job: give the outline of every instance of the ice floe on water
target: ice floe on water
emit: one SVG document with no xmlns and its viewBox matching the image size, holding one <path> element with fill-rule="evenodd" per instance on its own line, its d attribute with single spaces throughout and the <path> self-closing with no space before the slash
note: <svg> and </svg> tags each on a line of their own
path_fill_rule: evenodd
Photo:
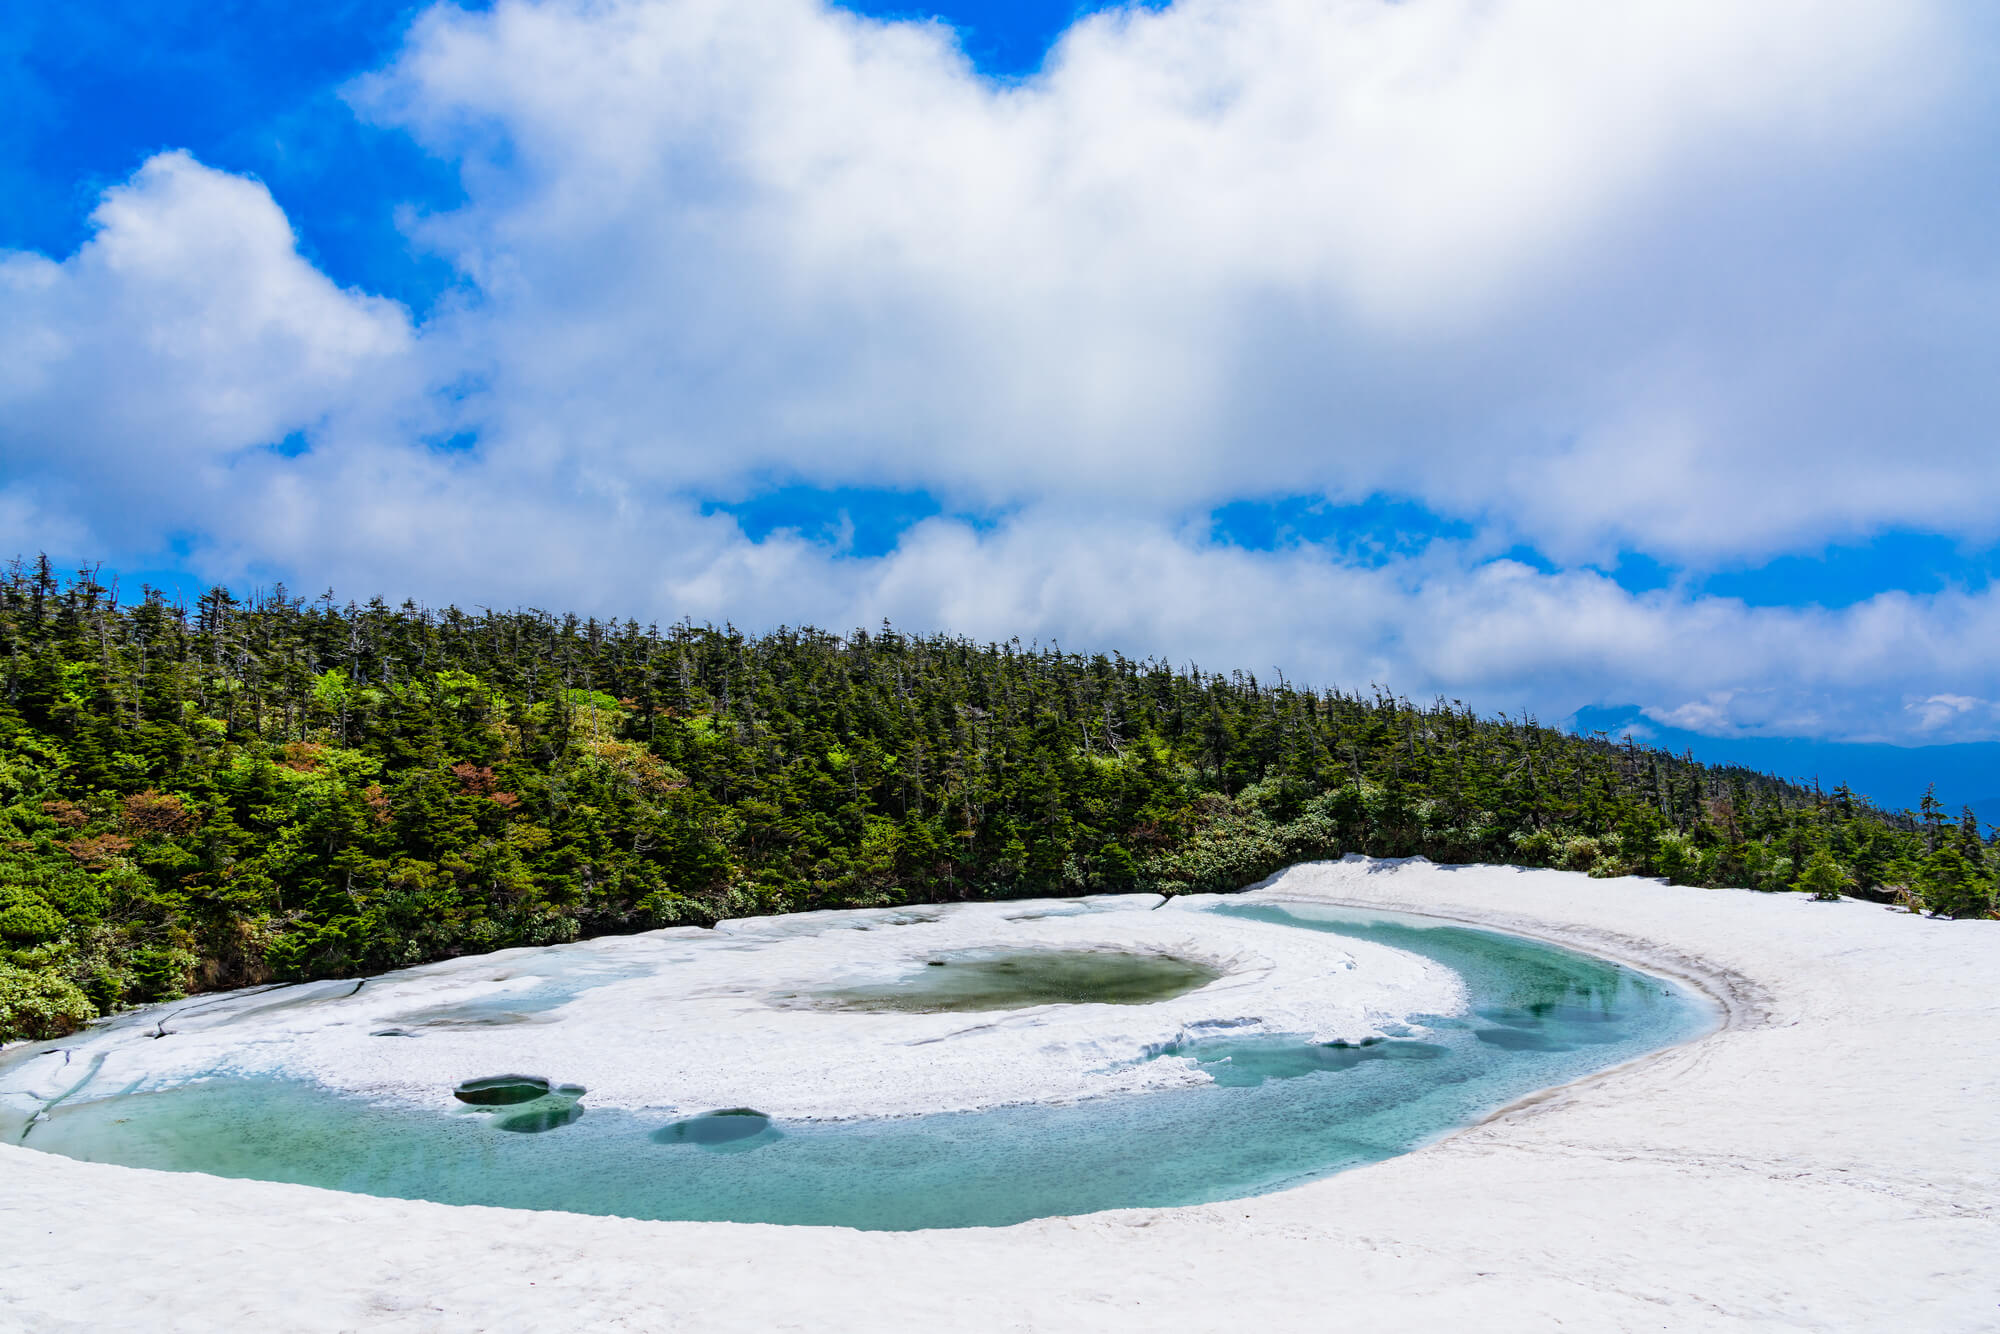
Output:
<svg viewBox="0 0 2000 1334">
<path fill-rule="evenodd" d="M 439 1108 L 458 1106 L 454 1090 L 514 1072 L 587 1090 L 590 1106 L 661 1109 L 690 1116 L 720 1108 L 790 1119 L 903 1115 L 1084 1098 L 1205 1083 L 1212 1075 L 1173 1051 L 1219 1036 L 1289 1035 L 1320 1044 L 1420 1034 L 1423 1016 L 1460 1013 L 1467 1002 L 1460 978 L 1438 963 L 1386 946 L 1130 896 L 794 914 L 460 959 L 366 979 L 199 997 L 147 1010 L 12 1060 L 0 1075 L 0 1099 L 22 1109 L 67 1093 L 78 1100 L 166 1087 L 216 1075 L 309 1079 L 335 1090 Z M 704 1123 L 686 1134 L 720 1133 Z"/>
</svg>

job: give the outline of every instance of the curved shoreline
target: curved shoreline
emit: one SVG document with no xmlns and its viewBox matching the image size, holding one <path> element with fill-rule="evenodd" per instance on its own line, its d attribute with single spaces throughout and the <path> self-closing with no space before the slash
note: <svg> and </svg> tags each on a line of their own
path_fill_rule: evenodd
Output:
<svg viewBox="0 0 2000 1334">
<path fill-rule="evenodd" d="M 1213 896 L 1219 901 L 1288 902 L 1401 912 L 1473 928 L 1498 931 L 1592 955 L 1643 972 L 1651 973 L 1696 989 L 1715 1003 L 1724 1016 L 1718 1031 L 1751 1027 L 1768 1022 L 1771 1000 L 1765 988 L 1743 974 L 1696 955 L 1624 933 L 1581 926 L 1553 926 L 1539 919 L 1493 912 L 1452 912 L 1405 904 L 1392 907 L 1378 898 L 1353 894 L 1315 894 L 1282 888 L 1287 877 L 1321 867 L 1365 866 L 1372 875 L 1379 868 L 1427 868 L 1449 875 L 1465 870 L 1520 869 L 1438 865 L 1420 857 L 1404 859 L 1370 859 L 1352 855 L 1339 862 L 1299 863 L 1233 895 Z M 1643 881 L 1666 886 L 1666 881 Z"/>
<path fill-rule="evenodd" d="M 1401 908 L 1395 911 L 1465 927 L 1499 932 L 1569 949 L 1688 987 L 1714 1003 L 1720 1019 L 1716 1027 L 1686 1039 L 1661 1046 L 1630 1059 L 1530 1093 L 1502 1105 L 1474 1121 L 1446 1132 L 1429 1143 L 1440 1143 L 1581 1089 L 1643 1066 L 1727 1032 L 1766 1021 L 1766 1011 L 1749 1012 L 1740 997 L 1743 989 L 1754 985 L 1737 973 L 1700 966 L 1699 961 L 1678 955 L 1668 964 L 1648 950 L 1627 948 L 1637 943 L 1622 937 L 1616 949 L 1592 933 L 1570 933 L 1527 929 L 1490 919 Z M 1296 902 L 1381 911 L 1366 901 L 1331 897 L 1267 897 L 1259 901 L 1275 903 Z"/>
<path fill-rule="evenodd" d="M 758 1222 L 896 1230 L 1003 1226 L 1038 1218 L 1221 1202 L 1271 1193 L 1424 1146 L 1520 1098 L 1713 1030 L 1719 1012 L 1701 993 L 1567 948 L 1397 913 L 1353 913 L 1192 899 L 1171 913 L 1099 912 L 1086 923 L 1094 948 L 1169 943 L 1215 949 L 1255 976 L 1140 1005 L 1073 1004 L 913 1016 L 951 1026 L 918 1038 L 871 1012 L 845 1039 L 814 1043 L 808 1055 L 883 1070 L 870 1048 L 922 1060 L 947 1077 L 972 1059 L 1013 1065 L 1012 1079 L 1047 1086 L 1080 1034 L 1096 1086 L 1071 1095 L 933 1115 L 842 1117 L 818 1101 L 818 1116 L 772 1110 L 784 1082 L 810 1083 L 811 1067 L 745 1033 L 721 1091 L 757 1090 L 749 1098 L 677 1108 L 599 1109 L 555 1140 L 492 1135 L 489 1120 L 334 1092 L 318 1081 L 252 1076 L 200 1062 L 198 1079 L 133 1089 L 148 1060 L 175 1043 L 125 1042 L 95 1084 L 98 1100 L 21 1139 L 26 1146 L 86 1160 L 318 1186 L 368 1195 L 665 1220 Z M 906 927 L 813 932 L 818 974 L 881 974 L 884 947 L 901 970 L 897 987 L 952 979 L 923 963 L 942 956 Z M 709 1106 L 753 1106 L 772 1123 L 756 1157 L 652 1151 Z M 359 1019 L 344 1002 L 303 1030 L 261 1027 L 258 1010 L 212 1034 L 233 1053 L 260 1045 L 320 1049 Z M 653 1014 L 629 1000 L 551 1029 L 571 1048 L 611 1038 L 605 1019 L 698 1030 L 701 1016 L 671 1003 Z M 695 975 L 693 992 L 705 992 L 725 968 L 748 980 L 770 970 L 756 955 L 728 952 Z M 1411 975 L 1449 983 L 1421 993 L 1385 993 L 1383 967 L 1393 961 Z M 1012 1031 L 1003 1049 L 924 1054 L 947 1038 L 959 1046 L 997 1028 Z M 752 981 L 734 999 L 796 1009 L 794 993 Z M 1376 1034 L 1354 1040 L 1340 1017 L 1366 995 Z M 687 1104 L 666 1061 L 648 1060 L 655 1088 Z M 486 1068 L 497 1068 L 517 1029 L 488 1033 Z M 511 974 L 563 973 L 568 965 L 527 957 Z M 647 984 L 651 996 L 691 994 L 685 977 Z M 1324 1038 L 1301 1030 L 1317 1014 L 1343 1023 Z M 1039 931 L 1057 904 L 1021 905 Z M 961 1099 L 992 1089 L 993 1080 L 978 1069 Z M 402 1052 L 431 1048 L 430 1040 L 372 1044 Z M 1366 1064 L 1367 1072 L 1301 1079 L 1296 1076 Z M 575 1074 L 586 1054 L 573 1051 L 561 1074 Z M 849 994 L 822 981 L 804 995 Z M 1392 998 L 1393 1017 L 1372 1012 Z"/>
<path fill-rule="evenodd" d="M 1001 1229 L 899 1234 L 541 1215 L 386 1200 L 295 1187 L 130 1170 L 0 1148 L 0 1238 L 13 1262 L 0 1294 L 0 1329 L 513 1328 L 870 1330 L 925 1327 L 1124 1330 L 1321 1329 L 1333 1293 L 1347 1322 L 1389 1329 L 1542 1329 L 1987 1329 L 1999 1319 L 2000 1157 L 1992 1116 L 2000 1095 L 2000 923 L 1914 920 L 1876 907 L 1501 868 L 1332 864 L 1292 868 L 1276 884 L 1321 902 L 1400 911 L 1526 935 L 1718 988 L 1727 1019 L 1715 1032 L 1557 1088 L 1407 1155 L 1265 1196 L 1219 1204 L 1045 1219 Z M 154 1262 L 161 1236 L 189 1240 Z"/>
</svg>

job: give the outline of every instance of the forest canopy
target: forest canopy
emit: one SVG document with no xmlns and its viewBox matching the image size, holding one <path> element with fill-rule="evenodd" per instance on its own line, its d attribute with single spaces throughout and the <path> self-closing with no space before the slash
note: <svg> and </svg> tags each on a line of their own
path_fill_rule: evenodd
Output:
<svg viewBox="0 0 2000 1334">
<path fill-rule="evenodd" d="M 1351 853 L 1548 866 L 1701 885 L 1872 897 L 1952 917 L 1993 911 L 1995 855 L 1970 811 L 1885 812 L 1843 786 L 1829 790 L 1439 700 L 1427 704 L 1106 654 L 902 633 L 675 625 L 298 597 L 280 587 L 242 601 L 218 586 L 189 609 L 150 589 L 125 600 L 92 569 L 60 577 L 45 558 L 0 575 L 0 1040 L 55 1037 L 115 1008 L 214 988 L 375 972 L 431 959 L 771 911 L 1100 892 L 1233 891 L 1293 862 Z"/>
</svg>

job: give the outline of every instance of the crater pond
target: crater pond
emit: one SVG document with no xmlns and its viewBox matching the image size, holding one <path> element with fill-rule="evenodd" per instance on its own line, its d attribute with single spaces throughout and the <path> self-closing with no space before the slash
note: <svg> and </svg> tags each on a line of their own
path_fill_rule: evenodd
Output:
<svg viewBox="0 0 2000 1334">
<path fill-rule="evenodd" d="M 1376 942 L 1431 958 L 1462 976 L 1472 1001 L 1467 1014 L 1412 1017 L 1424 1029 L 1363 1046 L 1319 1045 L 1273 1037 L 1210 1040 L 1156 1054 L 1189 1057 L 1214 1078 L 1209 1085 L 1077 1102 L 875 1120 L 782 1121 L 750 1107 L 722 1107 L 694 1117 L 598 1108 L 558 1070 L 504 1072 L 460 1086 L 458 1112 L 442 1113 L 368 1101 L 302 1082 L 220 1076 L 163 1091 L 106 1096 L 81 1089 L 32 1123 L 13 1115 L 0 1133 L 31 1148 L 93 1161 L 305 1184 L 373 1195 L 640 1218 L 838 1225 L 868 1229 L 987 1226 L 1123 1207 L 1192 1205 L 1264 1193 L 1413 1150 L 1522 1096 L 1700 1035 L 1718 1022 L 1710 1002 L 1670 982 L 1537 941 L 1405 915 L 1269 902 L 1219 905 L 1209 911 Z M 1040 963 L 996 957 L 947 958 L 903 987 L 820 996 L 815 1002 L 855 1008 L 1061 1002 L 1066 994 L 1137 1003 L 1209 980 L 1199 966 L 1158 959 L 1136 968 L 1107 958 Z"/>
</svg>

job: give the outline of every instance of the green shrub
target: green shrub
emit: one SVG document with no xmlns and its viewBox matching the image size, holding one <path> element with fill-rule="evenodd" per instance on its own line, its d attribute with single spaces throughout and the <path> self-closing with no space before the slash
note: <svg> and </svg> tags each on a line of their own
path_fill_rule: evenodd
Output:
<svg viewBox="0 0 2000 1334">
<path fill-rule="evenodd" d="M 1827 850 L 1821 849 L 1813 854 L 1793 885 L 1796 890 L 1809 893 L 1815 901 L 1838 901 L 1848 885 L 1848 878 Z"/>
<path fill-rule="evenodd" d="M 1553 864 L 1562 852 L 1561 840 L 1554 834 L 1546 830 L 1518 831 L 1510 839 L 1514 849 L 1514 857 L 1520 864 L 1532 866 L 1545 866 Z"/>
<path fill-rule="evenodd" d="M 1656 842 L 1653 864 L 1661 876 L 1675 883 L 1695 883 L 1701 878 L 1701 853 L 1693 838 L 1681 831 L 1670 831 L 1660 835 Z"/>
<path fill-rule="evenodd" d="M 1941 847 L 1924 861 L 1920 875 L 1921 896 L 1924 906 L 1935 915 L 1954 918 L 1987 916 L 1992 910 L 1994 903 L 1993 885 L 1952 846 Z"/>
<path fill-rule="evenodd" d="M 96 1008 L 76 985 L 58 974 L 35 972 L 0 962 L 0 1043 L 24 1039 L 49 1040 L 75 1031 L 97 1014 Z"/>
<path fill-rule="evenodd" d="M 18 901 L 0 911 L 0 938 L 16 944 L 35 944 L 59 938 L 65 933 L 66 924 L 63 918 L 45 905 L 31 901 Z"/>
<path fill-rule="evenodd" d="M 196 957 L 190 951 L 176 949 L 146 948 L 133 951 L 129 957 L 130 969 L 134 979 L 134 998 L 143 1002 L 179 999 L 186 995 Z"/>
<path fill-rule="evenodd" d="M 1565 870 L 1588 872 L 1593 869 L 1604 855 L 1603 844 L 1595 837 L 1578 835 L 1564 839 L 1556 856 L 1555 864 Z"/>
</svg>

